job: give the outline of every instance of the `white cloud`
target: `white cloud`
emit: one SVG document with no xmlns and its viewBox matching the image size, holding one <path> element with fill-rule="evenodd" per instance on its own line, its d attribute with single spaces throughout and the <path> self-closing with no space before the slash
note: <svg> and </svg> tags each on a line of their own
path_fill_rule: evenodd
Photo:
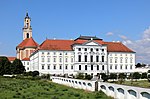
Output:
<svg viewBox="0 0 150 99">
<path fill-rule="evenodd" d="M 127 37 L 123 35 L 119 35 L 120 38 L 124 40 L 128 39 L 127 38 Z"/>
<path fill-rule="evenodd" d="M 109 32 L 105 34 L 108 36 L 111 36 L 115 34 L 113 32 Z"/>
<path fill-rule="evenodd" d="M 150 27 L 148 28 L 144 31 L 142 36 L 141 39 L 137 40 L 134 41 L 129 39 L 125 36 L 121 35 L 119 36 L 123 41 L 123 43 L 136 52 L 137 63 L 138 62 L 149 63 L 150 65 Z"/>
</svg>

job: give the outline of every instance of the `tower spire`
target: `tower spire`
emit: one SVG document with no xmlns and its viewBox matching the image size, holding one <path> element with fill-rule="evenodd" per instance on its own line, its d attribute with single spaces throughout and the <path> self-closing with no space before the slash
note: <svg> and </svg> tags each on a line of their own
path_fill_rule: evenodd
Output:
<svg viewBox="0 0 150 99">
<path fill-rule="evenodd" d="M 24 21 L 23 34 L 23 40 L 25 40 L 27 38 L 31 38 L 32 36 L 32 31 L 31 24 L 31 20 L 28 14 L 28 12 L 26 12 L 26 15 Z"/>
</svg>

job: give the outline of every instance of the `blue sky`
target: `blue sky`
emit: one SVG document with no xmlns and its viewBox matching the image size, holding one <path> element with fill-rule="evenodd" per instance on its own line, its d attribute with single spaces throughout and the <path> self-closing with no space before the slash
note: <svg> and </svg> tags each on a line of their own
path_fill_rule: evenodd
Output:
<svg viewBox="0 0 150 99">
<path fill-rule="evenodd" d="M 0 28 L 0 55 L 12 56 L 16 56 L 16 52 L 15 49 L 18 44 L 22 41 L 22 31 L 24 18 L 27 10 L 31 19 L 31 23 L 33 30 L 33 37 L 40 45 L 46 38 L 67 39 L 74 39 L 81 35 L 87 35 L 96 36 L 105 40 L 106 41 L 122 41 L 126 45 L 137 52 L 137 62 L 141 62 L 150 63 L 147 59 L 148 57 L 150 60 L 150 55 L 146 55 L 150 53 L 150 40 L 149 42 L 150 36 L 150 8 L 149 3 L 150 5 L 150 0 L 2 0 L 0 3 L 0 17 L 1 21 Z M 145 34 L 147 40 L 145 42 Z"/>
</svg>

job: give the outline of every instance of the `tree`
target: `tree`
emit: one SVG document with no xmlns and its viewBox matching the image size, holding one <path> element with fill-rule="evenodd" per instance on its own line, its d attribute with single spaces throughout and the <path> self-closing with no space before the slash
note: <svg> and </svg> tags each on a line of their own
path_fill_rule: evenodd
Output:
<svg viewBox="0 0 150 99">
<path fill-rule="evenodd" d="M 15 59 L 12 64 L 11 67 L 13 75 L 14 74 L 23 74 L 21 73 L 25 72 L 25 68 L 22 63 L 19 59 Z"/>
<path fill-rule="evenodd" d="M 134 72 L 132 77 L 134 78 L 132 79 L 140 79 L 141 78 L 141 74 L 138 72 Z"/>
<path fill-rule="evenodd" d="M 39 76 L 39 71 L 33 71 L 32 74 L 33 77 Z"/>
<path fill-rule="evenodd" d="M 136 68 L 142 67 L 143 66 L 139 63 L 137 63 Z"/>
<path fill-rule="evenodd" d="M 11 65 L 10 61 L 6 61 L 4 65 L 4 74 L 11 74 Z"/>
<path fill-rule="evenodd" d="M 101 78 L 104 82 L 108 80 L 108 75 L 104 74 L 106 73 L 101 73 Z"/>
<path fill-rule="evenodd" d="M 8 70 L 10 66 L 10 63 L 7 57 L 0 57 L 0 75 L 4 75 L 6 71 L 7 72 L 10 70 Z M 5 68 L 5 66 L 6 66 L 6 67 Z"/>
<path fill-rule="evenodd" d="M 90 80 L 91 80 L 93 76 L 92 76 L 88 74 L 86 74 L 85 77 L 85 79 Z"/>
<path fill-rule="evenodd" d="M 114 82 L 114 79 L 117 79 L 117 74 L 115 73 L 110 73 L 109 78 L 109 79 L 113 79 Z"/>
<path fill-rule="evenodd" d="M 124 73 L 119 73 L 118 77 L 119 79 L 120 84 L 122 84 L 124 81 L 126 77 L 126 74 Z"/>
<path fill-rule="evenodd" d="M 142 79 L 146 79 L 147 77 L 147 73 L 142 73 L 141 78 Z"/>
<path fill-rule="evenodd" d="M 77 79 L 84 79 L 84 74 L 82 73 L 78 73 L 76 76 Z"/>
</svg>

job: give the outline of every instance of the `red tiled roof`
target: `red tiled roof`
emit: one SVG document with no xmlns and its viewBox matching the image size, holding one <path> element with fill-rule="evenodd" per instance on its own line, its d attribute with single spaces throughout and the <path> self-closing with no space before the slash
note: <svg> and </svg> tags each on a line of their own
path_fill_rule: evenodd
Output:
<svg viewBox="0 0 150 99">
<path fill-rule="evenodd" d="M 14 61 L 16 58 L 17 57 L 7 57 L 9 61 Z"/>
<path fill-rule="evenodd" d="M 32 37 L 31 38 L 27 38 L 20 43 L 17 47 L 21 48 L 28 47 L 37 47 L 38 45 L 34 40 Z"/>
<path fill-rule="evenodd" d="M 109 52 L 135 52 L 133 51 L 120 42 L 104 42 L 107 46 L 108 53 Z"/>
<path fill-rule="evenodd" d="M 80 40 L 80 39 L 73 41 L 75 40 L 50 40 L 48 39 L 46 40 L 41 44 L 37 50 L 39 49 L 40 50 L 72 50 L 72 45 L 75 44 L 82 44 L 88 41 L 89 40 Z M 106 44 L 107 46 L 108 53 L 109 52 L 133 52 L 133 51 L 121 43 L 119 42 L 105 42 L 101 40 L 92 40 L 100 44 Z"/>
<path fill-rule="evenodd" d="M 39 49 L 46 50 L 72 50 L 72 49 L 71 45 L 75 42 L 72 40 L 50 40 L 48 39 L 44 41 L 39 47 Z"/>
<path fill-rule="evenodd" d="M 23 61 L 30 61 L 30 58 L 25 58 L 23 59 L 21 60 Z"/>
</svg>

